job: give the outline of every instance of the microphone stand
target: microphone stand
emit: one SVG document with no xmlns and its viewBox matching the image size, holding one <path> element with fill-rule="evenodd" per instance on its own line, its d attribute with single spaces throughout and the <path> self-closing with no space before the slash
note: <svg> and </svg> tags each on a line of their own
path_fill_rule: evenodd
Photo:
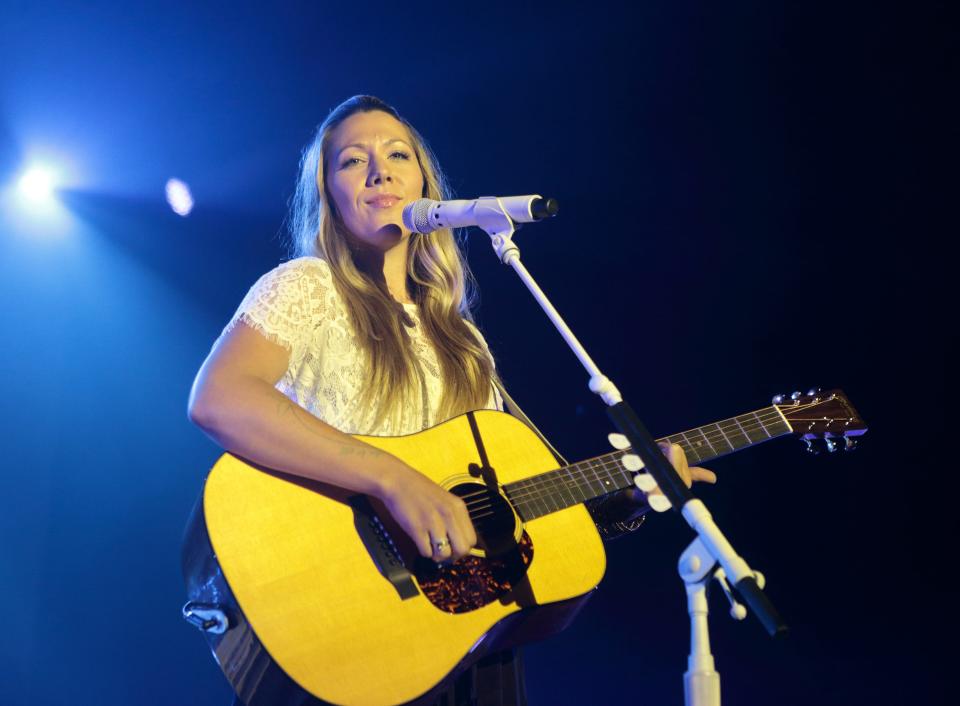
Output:
<svg viewBox="0 0 960 706">
<path fill-rule="evenodd" d="M 478 226 L 490 236 L 493 248 L 501 262 L 514 270 L 534 297 L 589 374 L 589 389 L 601 397 L 607 406 L 607 414 L 619 431 L 624 434 L 665 496 L 698 536 L 680 558 L 680 572 L 686 583 L 691 624 L 691 652 L 685 677 L 686 706 L 720 706 L 719 676 L 713 669 L 713 659 L 709 652 L 707 621 L 706 585 L 713 576 L 724 586 L 728 577 L 739 595 L 750 607 L 769 635 L 776 636 L 786 632 L 786 626 L 762 590 L 763 580 L 736 552 L 717 526 L 703 502 L 695 497 L 666 458 L 642 422 L 611 381 L 602 373 L 520 260 L 519 249 L 512 239 L 516 228 L 500 199 L 483 199 L 474 211 Z M 745 608 L 735 603 L 734 614 L 745 613 Z M 531 204 L 540 196 L 531 197 Z"/>
</svg>

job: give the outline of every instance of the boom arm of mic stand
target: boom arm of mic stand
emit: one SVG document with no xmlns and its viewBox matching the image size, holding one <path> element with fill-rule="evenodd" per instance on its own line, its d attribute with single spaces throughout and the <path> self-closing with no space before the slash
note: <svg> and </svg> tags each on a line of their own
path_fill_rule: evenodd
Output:
<svg viewBox="0 0 960 706">
<path fill-rule="evenodd" d="M 744 560 L 738 556 L 714 522 L 705 505 L 694 496 L 662 453 L 653 438 L 629 405 L 623 399 L 616 387 L 599 369 L 521 262 L 519 249 L 511 239 L 516 229 L 501 203 L 487 210 L 479 221 L 481 228 L 487 232 L 498 258 L 516 272 L 590 375 L 589 388 L 601 397 L 608 406 L 608 415 L 617 427 L 627 438 L 664 494 L 697 533 L 711 554 L 720 564 L 738 591 L 771 636 L 782 634 L 787 628 L 775 609 L 758 586 L 754 574 Z"/>
</svg>

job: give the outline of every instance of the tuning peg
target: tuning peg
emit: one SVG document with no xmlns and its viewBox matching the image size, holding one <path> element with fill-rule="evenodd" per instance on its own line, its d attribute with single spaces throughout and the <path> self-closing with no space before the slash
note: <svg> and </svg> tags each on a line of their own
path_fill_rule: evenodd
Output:
<svg viewBox="0 0 960 706">
<path fill-rule="evenodd" d="M 845 451 L 851 451 L 856 449 L 858 445 L 858 440 L 850 437 L 845 437 Z"/>
<path fill-rule="evenodd" d="M 801 392 L 798 391 L 794 391 L 790 396 L 790 400 L 797 401 L 801 396 Z"/>
<path fill-rule="evenodd" d="M 782 394 L 776 394 L 772 399 L 772 404 L 777 405 L 781 404 L 784 402 L 785 396 Z"/>
<path fill-rule="evenodd" d="M 805 438 L 802 439 L 806 446 L 806 451 L 811 454 L 816 455 L 820 453 L 820 449 L 814 444 L 812 440 Z"/>
<path fill-rule="evenodd" d="M 822 388 L 817 387 L 819 388 L 811 388 L 807 393 L 807 395 L 812 397 L 817 395 L 818 394 L 822 391 Z"/>
<path fill-rule="evenodd" d="M 827 450 L 831 453 L 833 453 L 837 451 L 839 447 L 835 439 L 828 437 L 825 440 Z"/>
</svg>

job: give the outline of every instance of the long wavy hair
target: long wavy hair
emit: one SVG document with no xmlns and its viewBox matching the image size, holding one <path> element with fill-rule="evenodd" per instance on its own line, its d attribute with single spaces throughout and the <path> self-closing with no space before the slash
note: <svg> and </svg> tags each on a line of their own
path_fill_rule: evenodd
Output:
<svg viewBox="0 0 960 706">
<path fill-rule="evenodd" d="M 313 139 L 303 152 L 296 191 L 291 199 L 288 220 L 292 256 L 317 256 L 329 263 L 333 280 L 348 309 L 367 368 L 369 382 L 358 403 L 374 411 L 374 425 L 386 419 L 398 419 L 403 407 L 412 403 L 421 388 L 402 309 L 382 284 L 358 267 L 350 246 L 350 237 L 327 188 L 327 157 L 332 130 L 358 112 L 381 111 L 395 118 L 407 129 L 423 175 L 423 197 L 439 200 L 450 198 L 449 188 L 432 151 L 417 130 L 392 107 L 374 96 L 357 95 L 335 107 L 317 129 Z M 411 234 L 408 251 L 407 272 L 409 290 L 419 309 L 423 330 L 435 348 L 444 382 L 437 419 L 444 420 L 487 404 L 495 374 L 491 359 L 466 321 L 472 321 L 473 280 L 457 239 L 450 229 L 442 229 L 427 235 Z"/>
</svg>

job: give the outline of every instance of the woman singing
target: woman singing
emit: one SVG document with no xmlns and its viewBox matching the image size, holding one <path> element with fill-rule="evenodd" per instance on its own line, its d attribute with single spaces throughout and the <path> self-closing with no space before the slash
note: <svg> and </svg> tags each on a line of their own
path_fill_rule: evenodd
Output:
<svg viewBox="0 0 960 706">
<path fill-rule="evenodd" d="M 351 435 L 397 436 L 417 432 L 473 409 L 502 409 L 492 357 L 471 318 L 467 270 L 452 232 L 444 229 L 425 236 L 407 231 L 401 221 L 402 206 L 421 197 L 446 199 L 445 183 L 433 155 L 417 131 L 390 106 L 371 96 L 354 96 L 332 110 L 304 154 L 289 221 L 296 257 L 266 273 L 250 290 L 199 371 L 190 398 L 189 417 L 226 450 L 265 466 L 378 498 L 424 556 L 441 563 L 464 557 L 478 541 L 464 502 L 398 458 L 355 439 Z M 437 704 L 525 704 L 522 674 L 512 652 L 487 657 L 460 677 Z M 602 531 L 613 534 L 645 509 L 641 503 L 625 503 L 614 518 L 606 507 Z M 709 479 L 709 472 L 688 468 L 678 447 L 667 451 L 685 479 Z"/>
</svg>

